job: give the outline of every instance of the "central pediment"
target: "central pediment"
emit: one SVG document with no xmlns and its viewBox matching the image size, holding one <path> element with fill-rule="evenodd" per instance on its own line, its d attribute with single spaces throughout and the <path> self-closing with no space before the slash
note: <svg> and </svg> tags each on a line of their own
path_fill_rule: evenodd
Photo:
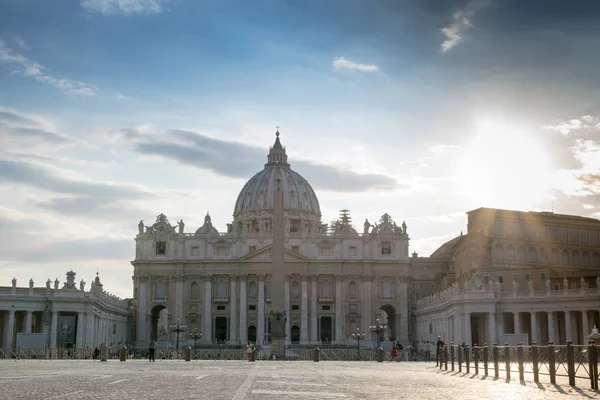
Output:
<svg viewBox="0 0 600 400">
<path fill-rule="evenodd" d="M 273 246 L 269 245 L 255 252 L 251 253 L 239 258 L 237 261 L 260 261 L 262 262 L 267 261 L 271 261 L 272 259 Z M 284 256 L 285 262 L 310 261 L 310 259 L 298 253 L 291 251 L 287 249 L 284 249 Z"/>
</svg>

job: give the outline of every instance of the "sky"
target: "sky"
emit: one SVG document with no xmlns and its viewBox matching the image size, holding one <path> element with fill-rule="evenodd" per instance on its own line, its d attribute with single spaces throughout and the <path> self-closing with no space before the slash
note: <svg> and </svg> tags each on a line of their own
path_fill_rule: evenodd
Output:
<svg viewBox="0 0 600 400">
<path fill-rule="evenodd" d="M 131 298 L 135 237 L 140 219 L 149 225 L 163 212 L 173 225 L 182 218 L 189 233 L 201 226 L 206 212 L 221 232 L 231 220 L 236 197 L 246 181 L 263 168 L 277 125 L 292 168 L 310 181 L 319 199 L 324 223 L 336 219 L 340 209 L 349 209 L 359 231 L 365 218 L 375 222 L 386 212 L 398 223 L 407 222 L 411 249 L 423 257 L 466 229 L 466 211 L 482 207 L 562 213 L 600 218 L 600 2 L 576 0 L 472 0 L 468 1 L 320 0 L 197 1 L 189 0 L 5 0 L 0 2 L 0 283 L 7 287 L 14 276 L 23 287 L 32 278 L 39 287 L 49 278 L 63 280 L 70 269 L 89 285 L 98 271 L 107 291 Z"/>
</svg>

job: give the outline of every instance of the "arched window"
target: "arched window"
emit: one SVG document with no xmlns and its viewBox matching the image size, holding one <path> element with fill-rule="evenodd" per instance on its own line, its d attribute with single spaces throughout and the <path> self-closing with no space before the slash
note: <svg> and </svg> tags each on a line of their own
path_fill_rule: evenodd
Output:
<svg viewBox="0 0 600 400">
<path fill-rule="evenodd" d="M 527 260 L 526 251 L 525 247 L 521 246 L 520 246 L 517 251 L 517 260 L 520 261 L 525 261 Z"/>
<path fill-rule="evenodd" d="M 560 263 L 563 265 L 568 265 L 570 264 L 570 260 L 569 253 L 567 250 L 562 250 L 561 254 Z"/>
<path fill-rule="evenodd" d="M 248 284 L 248 297 L 252 299 L 255 299 L 257 296 L 257 289 L 256 282 L 252 281 Z"/>
<path fill-rule="evenodd" d="M 197 282 L 192 282 L 190 286 L 190 297 L 193 299 L 197 299 L 199 296 L 199 286 Z"/>
<path fill-rule="evenodd" d="M 155 297 L 158 298 L 162 298 L 166 297 L 166 295 L 165 284 L 162 282 L 157 282 L 155 285 Z"/>
<path fill-rule="evenodd" d="M 582 265 L 586 266 L 590 266 L 591 265 L 591 261 L 589 253 L 587 251 L 582 253 Z"/>
<path fill-rule="evenodd" d="M 300 297 L 299 296 L 299 284 L 297 281 L 293 281 L 295 282 L 292 282 L 291 291 L 291 297 L 296 298 Z"/>
<path fill-rule="evenodd" d="M 572 254 L 572 265 L 580 265 L 581 262 L 580 257 L 580 253 L 577 251 L 573 251 Z"/>
<path fill-rule="evenodd" d="M 506 260 L 513 261 L 515 260 L 515 251 L 513 246 L 512 245 L 508 245 L 505 252 L 505 256 Z"/>
<path fill-rule="evenodd" d="M 587 244 L 589 241 L 588 235 L 588 231 L 583 229 L 580 229 L 579 232 L 579 242 L 583 244 Z"/>
<path fill-rule="evenodd" d="M 502 246 L 503 245 L 497 244 L 494 248 L 494 257 L 492 258 L 500 260 L 504 259 L 504 250 Z"/>
<path fill-rule="evenodd" d="M 382 290 L 383 298 L 388 299 L 392 297 L 391 289 L 391 285 L 390 282 L 386 281 L 385 280 L 382 284 Z"/>
<path fill-rule="evenodd" d="M 326 298 L 332 297 L 331 296 L 331 294 L 329 281 L 323 281 L 321 284 L 321 297 Z"/>
<path fill-rule="evenodd" d="M 542 262 L 548 262 L 548 254 L 546 250 L 546 249 L 543 248 L 540 250 L 539 259 Z"/>
<path fill-rule="evenodd" d="M 537 262 L 538 260 L 538 256 L 537 251 L 535 248 L 531 247 L 528 249 L 528 253 L 527 260 L 530 261 Z"/>
<path fill-rule="evenodd" d="M 218 282 L 217 287 L 217 297 L 226 297 L 227 295 L 227 285 L 225 281 L 223 280 L 222 280 Z"/>
<path fill-rule="evenodd" d="M 349 293 L 351 297 L 356 297 L 357 295 L 357 285 L 355 281 L 351 281 L 349 285 Z"/>
<path fill-rule="evenodd" d="M 552 249 L 551 252 L 550 262 L 553 263 L 558 264 L 559 262 L 559 254 L 557 249 Z"/>
<path fill-rule="evenodd" d="M 600 254 L 596 252 L 594 252 L 592 258 L 592 266 L 600 266 Z"/>
</svg>

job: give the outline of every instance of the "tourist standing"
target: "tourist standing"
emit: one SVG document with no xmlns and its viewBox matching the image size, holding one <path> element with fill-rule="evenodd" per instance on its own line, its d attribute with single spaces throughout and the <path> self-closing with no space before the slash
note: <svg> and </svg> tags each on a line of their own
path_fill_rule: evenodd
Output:
<svg viewBox="0 0 600 400">
<path fill-rule="evenodd" d="M 396 343 L 394 340 L 392 343 L 390 355 L 390 361 L 392 361 L 398 357 L 396 345 Z"/>
<path fill-rule="evenodd" d="M 428 340 L 425 344 L 425 361 L 430 361 L 430 358 L 431 346 L 429 341 Z"/>
<path fill-rule="evenodd" d="M 149 361 L 153 362 L 155 361 L 155 357 L 156 343 L 153 339 L 150 343 L 149 348 Z"/>
<path fill-rule="evenodd" d="M 442 361 L 443 349 L 445 343 L 441 340 L 441 336 L 438 336 L 438 339 L 436 343 L 436 366 L 437 366 L 441 365 Z"/>
</svg>

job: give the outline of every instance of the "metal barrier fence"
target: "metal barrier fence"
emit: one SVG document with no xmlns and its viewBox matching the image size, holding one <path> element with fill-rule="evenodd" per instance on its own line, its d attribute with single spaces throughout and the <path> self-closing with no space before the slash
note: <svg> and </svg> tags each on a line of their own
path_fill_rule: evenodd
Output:
<svg viewBox="0 0 600 400">
<path fill-rule="evenodd" d="M 534 341 L 531 346 L 524 346 L 520 343 L 515 346 L 493 344 L 492 348 L 486 345 L 469 347 L 463 343 L 446 345 L 441 353 L 441 362 L 438 369 L 462 372 L 469 374 L 473 369 L 474 375 L 492 376 L 496 379 L 504 378 L 509 381 L 513 375 L 521 381 L 532 380 L 536 383 L 540 383 L 540 379 L 556 385 L 558 378 L 572 386 L 577 386 L 577 380 L 582 384 L 587 381 L 591 389 L 598 390 L 598 366 L 600 347 L 590 340 L 587 345 L 575 345 L 569 340 L 566 345 L 554 345 L 553 341 L 544 346 L 537 345 Z"/>
</svg>

